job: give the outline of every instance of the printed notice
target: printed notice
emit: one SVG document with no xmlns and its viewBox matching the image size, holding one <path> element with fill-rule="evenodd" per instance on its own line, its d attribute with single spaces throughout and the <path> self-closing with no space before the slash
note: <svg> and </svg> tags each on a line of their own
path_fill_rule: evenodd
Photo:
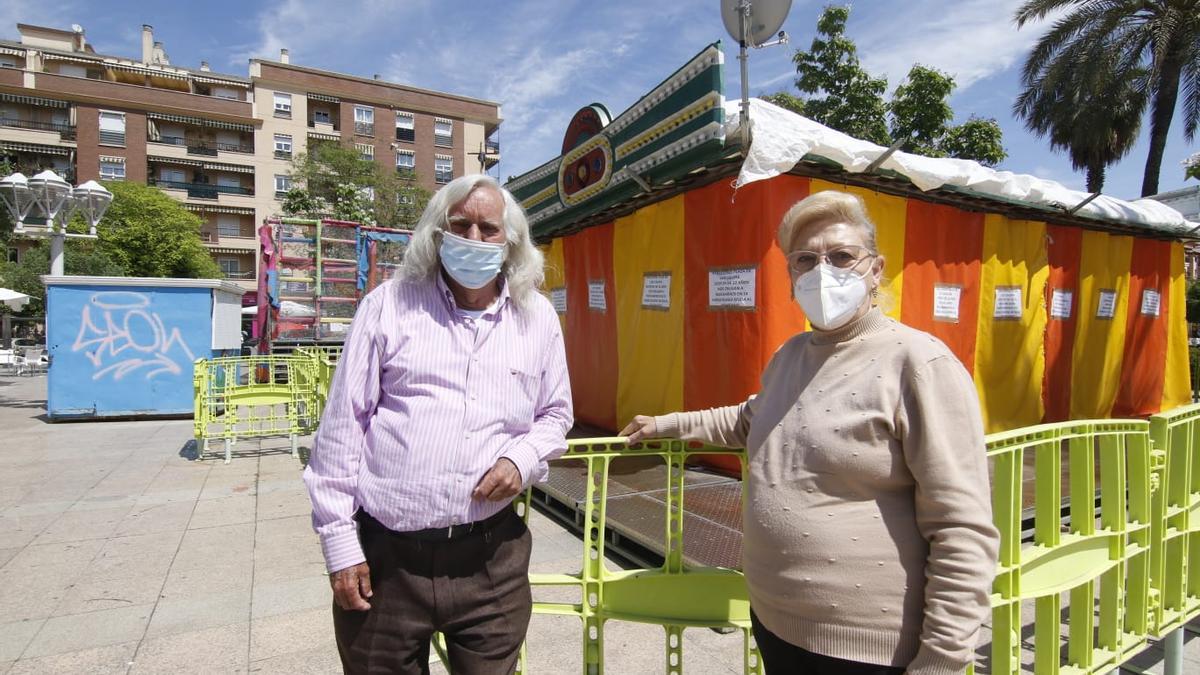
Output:
<svg viewBox="0 0 1200 675">
<path fill-rule="evenodd" d="M 643 287 L 641 304 L 643 309 L 658 310 L 670 310 L 670 294 L 671 272 L 646 272 L 643 278 Z"/>
<path fill-rule="evenodd" d="M 1116 305 L 1117 294 L 1115 290 L 1100 290 L 1099 292 L 1096 317 L 1100 319 L 1110 319 L 1114 318 Z"/>
<path fill-rule="evenodd" d="M 957 285 L 943 284 L 936 284 L 934 288 L 934 298 L 933 317 L 935 321 L 958 323 L 959 319 L 959 308 L 962 291 L 962 287 Z"/>
<path fill-rule="evenodd" d="M 558 287 L 550 289 L 550 298 L 555 311 L 559 314 L 566 314 L 567 310 L 567 295 L 565 287 Z"/>
<path fill-rule="evenodd" d="M 1161 295 L 1156 289 L 1144 289 L 1142 295 L 1141 309 L 1140 313 L 1145 316 L 1159 317 L 1160 313 Z"/>
<path fill-rule="evenodd" d="M 755 309 L 757 267 L 751 266 L 747 267 L 709 269 L 709 309 L 751 310 Z"/>
<path fill-rule="evenodd" d="M 589 309 L 601 312 L 607 312 L 605 289 L 605 284 L 604 280 L 588 280 L 588 305 Z"/>
<path fill-rule="evenodd" d="M 1066 289 L 1056 288 L 1052 290 L 1049 311 L 1051 319 L 1066 320 L 1071 317 L 1073 300 L 1073 291 Z"/>
<path fill-rule="evenodd" d="M 1021 286 L 997 286 L 995 290 L 994 319 L 999 320 L 1019 320 L 1022 315 L 1022 303 L 1021 298 L 1022 290 Z"/>
<path fill-rule="evenodd" d="M 326 323 L 328 329 L 331 334 L 343 334 L 347 332 L 350 326 L 350 323 Z"/>
</svg>

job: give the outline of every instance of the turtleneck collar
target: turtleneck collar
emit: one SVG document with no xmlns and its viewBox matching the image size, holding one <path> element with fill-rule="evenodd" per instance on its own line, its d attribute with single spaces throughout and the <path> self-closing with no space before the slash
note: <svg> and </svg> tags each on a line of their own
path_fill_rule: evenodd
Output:
<svg viewBox="0 0 1200 675">
<path fill-rule="evenodd" d="M 889 320 L 877 306 L 873 306 L 868 312 L 861 317 L 839 328 L 828 331 L 812 330 L 811 344 L 834 344 L 844 342 L 880 331 L 888 326 Z"/>
</svg>

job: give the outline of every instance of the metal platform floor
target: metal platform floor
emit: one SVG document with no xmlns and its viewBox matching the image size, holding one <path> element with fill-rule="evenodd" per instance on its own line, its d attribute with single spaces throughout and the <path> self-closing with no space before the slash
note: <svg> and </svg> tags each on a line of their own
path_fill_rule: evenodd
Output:
<svg viewBox="0 0 1200 675">
<path fill-rule="evenodd" d="M 667 469 L 662 459 L 651 457 L 616 458 L 610 466 L 607 501 L 606 547 L 642 566 L 651 567 L 661 564 L 666 530 Z M 742 547 L 741 520 L 741 481 L 700 466 L 689 466 L 685 471 L 683 497 L 684 521 L 684 564 L 690 567 L 739 567 Z M 535 498 L 544 509 L 578 531 L 582 530 L 587 475 L 585 466 L 580 460 L 562 459 L 551 462 L 547 481 L 535 486 Z"/>
</svg>

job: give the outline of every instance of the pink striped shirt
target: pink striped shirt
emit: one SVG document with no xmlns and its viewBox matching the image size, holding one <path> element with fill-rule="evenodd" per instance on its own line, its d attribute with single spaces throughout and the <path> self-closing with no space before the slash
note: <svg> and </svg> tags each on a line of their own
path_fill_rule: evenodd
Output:
<svg viewBox="0 0 1200 675">
<path fill-rule="evenodd" d="M 525 485 L 544 479 L 548 461 L 564 452 L 573 414 L 563 340 L 557 317 L 548 299 L 536 294 L 527 307 L 517 308 L 504 288 L 497 302 L 475 321 L 458 313 L 451 292 L 439 275 L 436 282 L 388 281 L 363 299 L 352 323 L 304 477 L 313 506 L 313 525 L 320 538 L 330 573 L 364 561 L 353 516 L 360 507 L 392 530 L 408 531 L 470 523 L 487 518 L 509 504 L 472 499 L 473 489 L 500 457 L 509 458 L 519 470 Z"/>
</svg>

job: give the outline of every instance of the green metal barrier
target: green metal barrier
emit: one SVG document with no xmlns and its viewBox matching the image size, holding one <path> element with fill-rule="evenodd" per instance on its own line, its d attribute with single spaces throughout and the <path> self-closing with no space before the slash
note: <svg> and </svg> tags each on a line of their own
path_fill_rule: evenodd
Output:
<svg viewBox="0 0 1200 675">
<path fill-rule="evenodd" d="M 988 454 L 991 459 L 994 519 L 1001 534 L 999 565 L 992 598 L 993 617 L 990 672 L 1015 674 L 1021 670 L 1022 602 L 1034 601 L 1034 673 L 1094 673 L 1110 671 L 1145 648 L 1150 626 L 1149 574 L 1151 537 L 1149 424 L 1141 421 L 1094 420 L 1036 426 L 988 436 Z M 1025 513 L 1033 516 L 1032 542 L 1023 543 L 1021 530 Z M 1065 663 L 1062 648 L 1063 594 L 1068 594 Z M 1033 503 L 1027 510 L 1025 492 L 1032 460 Z"/>
<path fill-rule="evenodd" d="M 1157 473 L 1152 504 L 1154 515 L 1151 554 L 1151 580 L 1157 599 L 1153 620 L 1154 635 L 1167 640 L 1167 672 L 1181 670 L 1181 653 L 1184 624 L 1200 615 L 1200 403 L 1176 409 L 1150 418 L 1150 433 Z"/>
<path fill-rule="evenodd" d="M 654 441 L 632 449 L 620 437 L 571 441 L 564 459 L 582 461 L 586 467 L 586 494 L 583 504 L 583 562 L 580 574 L 530 574 L 535 594 L 539 587 L 577 587 L 580 603 L 534 602 L 534 613 L 573 616 L 582 622 L 583 672 L 596 675 L 604 671 L 604 625 L 609 619 L 660 625 L 664 628 L 665 673 L 678 675 L 683 669 L 682 634 L 687 627 L 729 627 L 743 631 L 743 658 L 745 673 L 762 674 L 760 660 L 750 632 L 749 600 L 741 572 L 722 568 L 685 569 L 683 563 L 683 527 L 684 465 L 688 457 L 700 454 L 736 454 L 740 459 L 745 474 L 745 452 L 718 448 L 690 447 L 682 441 Z M 615 457 L 658 456 L 666 463 L 664 561 L 660 568 L 613 571 L 604 566 L 605 533 L 609 467 Z M 528 672 L 523 650 L 518 672 Z M 527 518 L 529 498 L 527 493 L 523 508 Z"/>
<path fill-rule="evenodd" d="M 225 464 L 230 462 L 233 444 L 240 439 L 288 436 L 291 441 L 293 456 L 298 456 L 298 437 L 313 431 L 316 427 L 324 400 L 320 392 L 327 391 L 319 361 L 312 355 L 296 355 L 282 356 L 265 355 L 244 357 L 224 357 L 197 360 L 194 365 L 194 433 L 200 458 L 208 454 L 210 440 L 224 440 Z"/>
</svg>

